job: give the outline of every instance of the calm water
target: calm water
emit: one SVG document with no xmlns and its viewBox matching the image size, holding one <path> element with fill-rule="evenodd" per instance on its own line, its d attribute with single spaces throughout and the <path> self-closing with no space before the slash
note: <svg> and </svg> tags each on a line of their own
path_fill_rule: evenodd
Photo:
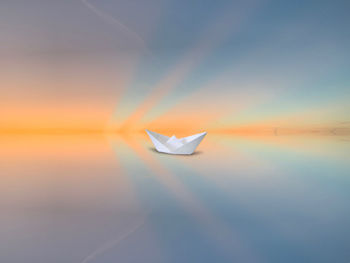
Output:
<svg viewBox="0 0 350 263">
<path fill-rule="evenodd" d="M 147 137 L 141 135 L 126 137 L 113 136 L 81 135 L 1 136 L 0 145 L 0 263 L 8 263 L 149 262 L 328 262 L 350 263 L 350 138 L 334 136 L 280 136 L 252 137 L 216 136 L 208 134 L 193 156 L 174 156 L 156 153 Z"/>
</svg>

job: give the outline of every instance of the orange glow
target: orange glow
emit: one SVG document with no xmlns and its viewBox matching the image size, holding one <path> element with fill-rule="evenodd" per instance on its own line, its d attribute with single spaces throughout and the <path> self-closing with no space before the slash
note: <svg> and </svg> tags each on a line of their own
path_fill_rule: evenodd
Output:
<svg viewBox="0 0 350 263">
<path fill-rule="evenodd" d="M 102 135 L 94 134 L 65 135 L 61 134 L 54 135 L 52 134 L 44 135 L 46 134 L 0 134 L 0 141 L 1 145 L 0 156 L 3 159 L 9 160 L 13 157 L 15 159 L 22 159 L 27 161 L 34 160 L 43 160 L 61 158 L 65 159 L 66 161 L 73 160 L 79 160 L 83 157 L 93 162 L 98 161 L 108 160 L 112 163 L 115 163 L 114 158 L 111 158 L 111 149 L 106 139 Z"/>
<path fill-rule="evenodd" d="M 15 133 L 27 132 L 32 133 L 59 133 L 94 132 L 103 130 L 105 123 L 108 118 L 110 109 L 97 104 L 72 104 L 44 103 L 38 103 L 35 105 L 28 104 L 24 105 L 12 105 L 2 106 L 0 110 L 1 117 L 0 128 L 0 132 Z"/>
</svg>

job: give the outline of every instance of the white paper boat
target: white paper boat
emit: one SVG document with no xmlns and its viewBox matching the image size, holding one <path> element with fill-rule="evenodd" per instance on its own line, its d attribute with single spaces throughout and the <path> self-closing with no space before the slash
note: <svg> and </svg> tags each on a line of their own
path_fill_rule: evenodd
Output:
<svg viewBox="0 0 350 263">
<path fill-rule="evenodd" d="M 169 137 L 160 134 L 147 130 L 146 131 L 147 133 L 151 139 L 157 151 L 160 152 L 171 154 L 192 154 L 207 133 L 205 132 L 186 137 L 182 138 L 176 138 L 175 136 Z"/>
</svg>

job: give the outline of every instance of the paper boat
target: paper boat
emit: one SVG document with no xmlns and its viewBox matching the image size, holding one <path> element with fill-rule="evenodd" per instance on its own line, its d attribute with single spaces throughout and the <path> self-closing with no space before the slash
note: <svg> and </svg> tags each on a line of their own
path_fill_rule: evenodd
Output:
<svg viewBox="0 0 350 263">
<path fill-rule="evenodd" d="M 176 138 L 175 136 L 169 137 L 160 134 L 147 130 L 146 131 L 147 133 L 151 139 L 157 151 L 160 152 L 171 154 L 192 154 L 207 133 L 205 132 L 186 137 L 182 138 Z"/>
</svg>

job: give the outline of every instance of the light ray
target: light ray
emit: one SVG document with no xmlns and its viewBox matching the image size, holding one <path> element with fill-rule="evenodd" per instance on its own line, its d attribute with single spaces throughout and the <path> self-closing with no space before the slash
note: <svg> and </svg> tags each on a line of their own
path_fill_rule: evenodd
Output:
<svg viewBox="0 0 350 263">
<path fill-rule="evenodd" d="M 142 48 L 148 53 L 150 54 L 150 52 L 146 45 L 144 40 L 137 34 L 128 27 L 126 26 L 117 19 L 95 7 L 90 1 L 86 0 L 81 0 L 82 3 L 93 12 L 98 16 L 103 19 L 103 20 L 127 33 L 127 34 L 131 36 L 140 43 Z"/>
<path fill-rule="evenodd" d="M 127 144 L 147 166 L 164 186 L 174 194 L 179 201 L 183 204 L 188 212 L 195 217 L 203 228 L 208 232 L 209 236 L 217 240 L 222 240 L 223 236 L 230 241 L 229 244 L 223 244 L 222 248 L 227 252 L 232 250 L 232 245 L 246 257 L 253 259 L 254 257 L 249 248 L 238 239 L 238 233 L 228 226 L 221 220 L 216 217 L 206 208 L 203 205 L 195 196 L 188 191 L 183 183 L 182 183 L 167 169 L 155 158 L 152 157 L 151 153 L 139 144 L 135 142 L 135 138 L 127 136 L 123 138 Z"/>
<path fill-rule="evenodd" d="M 160 81 L 152 90 L 150 95 L 146 97 L 133 113 L 131 113 L 121 126 L 121 130 L 128 130 L 132 126 L 136 125 L 140 121 L 163 99 L 168 95 L 191 73 L 193 69 L 201 63 L 205 57 L 209 55 L 211 51 L 227 38 L 241 29 L 242 24 L 247 18 L 247 14 L 243 15 L 242 10 L 235 10 L 236 16 L 232 17 L 231 8 L 227 8 L 226 13 L 220 17 L 220 19 L 205 31 L 201 36 L 196 44 L 184 57 L 176 66 L 174 70 L 167 76 Z M 252 5 L 250 2 L 250 13 L 255 9 L 257 5 Z"/>
</svg>

